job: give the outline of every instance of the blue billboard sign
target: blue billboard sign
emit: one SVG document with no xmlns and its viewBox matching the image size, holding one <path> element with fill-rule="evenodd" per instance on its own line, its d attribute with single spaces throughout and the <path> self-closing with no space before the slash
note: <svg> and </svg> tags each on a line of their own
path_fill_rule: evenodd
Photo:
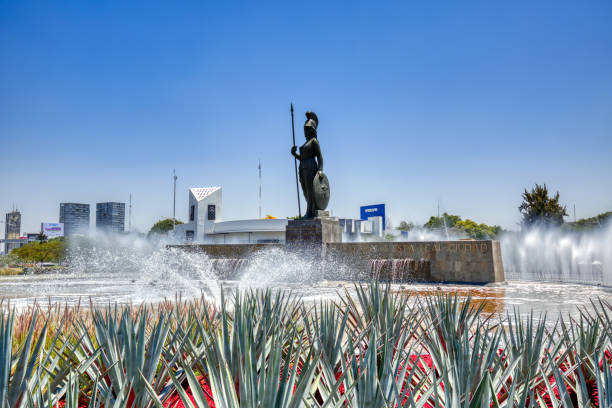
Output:
<svg viewBox="0 0 612 408">
<path fill-rule="evenodd" d="M 382 220 L 383 231 L 386 227 L 385 204 L 375 204 L 377 205 L 360 206 L 360 218 L 363 220 L 368 220 L 369 218 L 381 216 Z"/>
</svg>

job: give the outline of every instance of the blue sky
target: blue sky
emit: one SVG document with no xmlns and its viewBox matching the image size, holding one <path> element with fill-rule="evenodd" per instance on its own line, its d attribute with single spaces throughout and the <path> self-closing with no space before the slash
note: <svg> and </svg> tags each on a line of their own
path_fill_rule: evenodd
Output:
<svg viewBox="0 0 612 408">
<path fill-rule="evenodd" d="M 612 2 L 604 1 L 344 2 L 166 2 L 83 1 L 49 2 L 0 1 L 0 210 L 3 214 L 16 204 L 23 213 L 23 232 L 37 231 L 40 221 L 57 221 L 60 202 L 126 201 L 133 194 L 133 226 L 143 231 L 172 211 L 172 168 L 178 170 L 177 215 L 184 219 L 187 214 L 187 188 L 223 185 L 223 215 L 226 220 L 257 217 L 257 162 L 261 159 L 263 170 L 263 212 L 280 217 L 297 213 L 291 146 L 289 103 L 295 104 L 297 140 L 302 141 L 303 111 L 314 110 L 320 118 L 319 135 L 332 188 L 330 207 L 334 215 L 358 218 L 360 205 L 384 202 L 393 223 L 405 220 L 421 223 L 440 208 L 466 218 L 516 229 L 521 191 L 537 182 L 561 192 L 561 201 L 582 217 L 612 209 Z"/>
</svg>

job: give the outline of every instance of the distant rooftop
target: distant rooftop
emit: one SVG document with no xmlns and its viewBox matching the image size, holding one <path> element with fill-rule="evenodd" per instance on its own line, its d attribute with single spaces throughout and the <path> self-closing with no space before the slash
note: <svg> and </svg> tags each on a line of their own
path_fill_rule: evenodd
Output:
<svg viewBox="0 0 612 408">
<path fill-rule="evenodd" d="M 198 201 L 200 201 L 205 198 L 209 196 L 213 193 L 221 189 L 221 187 L 209 187 L 205 188 L 191 188 L 190 191 Z"/>
</svg>

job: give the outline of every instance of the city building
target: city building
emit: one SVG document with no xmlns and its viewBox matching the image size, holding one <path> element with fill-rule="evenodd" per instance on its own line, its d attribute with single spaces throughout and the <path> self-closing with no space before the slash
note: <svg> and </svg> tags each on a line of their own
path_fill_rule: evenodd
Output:
<svg viewBox="0 0 612 408">
<path fill-rule="evenodd" d="M 19 239 L 20 235 L 21 221 L 21 215 L 19 211 L 15 210 L 11 212 L 6 214 L 5 225 L 5 239 Z"/>
<path fill-rule="evenodd" d="M 125 203 L 113 202 L 108 202 L 104 203 L 96 203 L 96 228 L 102 230 L 109 232 L 124 232 L 125 218 Z"/>
<path fill-rule="evenodd" d="M 14 249 L 23 246 L 24 244 L 23 240 L 20 239 L 21 231 L 21 213 L 16 210 L 6 214 L 5 219 L 5 239 L 3 240 L 4 246 L 4 253 L 7 254 Z"/>
<path fill-rule="evenodd" d="M 369 220 L 373 222 L 374 232 L 376 235 L 383 236 L 384 232 L 387 228 L 386 223 L 385 204 L 376 204 L 372 205 L 360 206 L 360 216 L 361 220 Z"/>
<path fill-rule="evenodd" d="M 90 208 L 89 204 L 75 203 L 60 203 L 60 217 L 59 222 L 64 224 L 64 235 L 68 236 L 76 234 L 85 234 L 89 230 L 90 216 Z"/>
<path fill-rule="evenodd" d="M 175 225 L 174 237 L 178 240 L 184 242 L 211 243 L 250 243 L 273 242 L 284 242 L 284 233 L 287 219 L 256 219 L 236 221 L 222 221 L 222 187 L 209 187 L 207 188 L 191 188 L 189 192 L 188 221 L 184 224 Z"/>
<path fill-rule="evenodd" d="M 261 219 L 231 220 L 223 221 L 222 216 L 222 187 L 209 187 L 207 188 L 193 188 L 189 189 L 188 220 L 185 224 L 177 224 L 172 235 L 178 242 L 191 243 L 220 244 L 229 243 L 235 244 L 248 243 L 285 243 L 285 232 L 288 221 L 286 218 L 278 219 L 271 218 Z M 343 232 L 343 241 L 356 241 L 363 237 L 370 237 L 375 229 L 372 221 L 364 220 L 339 219 Z"/>
<path fill-rule="evenodd" d="M 0 240 L 0 243 L 4 243 L 4 254 L 8 254 L 13 250 L 19 248 L 20 248 L 28 243 L 27 237 L 20 237 L 17 239 L 8 239 Z"/>
</svg>

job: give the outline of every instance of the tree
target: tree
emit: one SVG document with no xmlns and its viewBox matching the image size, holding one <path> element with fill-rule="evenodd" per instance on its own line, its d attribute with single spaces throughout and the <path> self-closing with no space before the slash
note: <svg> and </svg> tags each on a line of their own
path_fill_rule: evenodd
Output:
<svg viewBox="0 0 612 408">
<path fill-rule="evenodd" d="M 431 230 L 445 228 L 474 239 L 496 239 L 503 231 L 501 227 L 497 225 L 490 226 L 484 223 L 479 224 L 469 219 L 463 220 L 458 216 L 445 213 L 440 217 L 432 216 L 426 224 L 424 224 L 424 228 Z"/>
<path fill-rule="evenodd" d="M 0 267 L 5 265 L 8 266 L 16 264 L 20 262 L 20 260 L 16 255 L 11 253 L 11 254 L 4 255 L 0 255 Z"/>
<path fill-rule="evenodd" d="M 430 230 L 435 229 L 448 228 L 452 228 L 457 222 L 461 221 L 461 217 L 456 215 L 451 215 L 445 212 L 441 217 L 431 216 L 427 223 L 423 224 L 425 228 Z"/>
<path fill-rule="evenodd" d="M 499 234 L 503 231 L 501 227 L 496 225 L 492 226 L 483 223 L 479 224 L 469 219 L 465 220 L 461 220 L 456 223 L 453 228 L 462 233 L 466 235 L 470 238 L 477 239 L 493 239 L 497 238 Z"/>
<path fill-rule="evenodd" d="M 601 229 L 608 225 L 609 223 L 612 224 L 612 211 L 607 211 L 609 212 L 601 213 L 594 217 L 580 219 L 575 222 L 569 222 L 564 224 L 563 228 L 570 231 L 590 231 L 594 230 Z"/>
<path fill-rule="evenodd" d="M 414 223 L 411 222 L 401 221 L 397 229 L 403 231 L 411 231 L 415 227 Z"/>
<path fill-rule="evenodd" d="M 50 239 L 48 242 L 31 242 L 19 248 L 13 249 L 11 252 L 12 255 L 16 255 L 20 260 L 27 262 L 59 262 L 65 257 L 66 249 L 65 241 L 61 238 Z"/>
<path fill-rule="evenodd" d="M 154 234 L 167 235 L 169 231 L 173 230 L 173 219 L 169 218 L 161 220 L 154 224 L 148 233 L 148 237 Z M 175 220 L 176 225 L 183 224 L 180 220 Z"/>
<path fill-rule="evenodd" d="M 563 217 L 567 216 L 566 207 L 559 204 L 559 192 L 556 193 L 554 197 L 550 198 L 546 184 L 542 185 L 536 184 L 534 188 L 530 191 L 525 190 L 522 195 L 523 201 L 518 208 L 522 215 L 522 223 L 525 227 L 540 226 L 558 226 L 564 223 Z"/>
<path fill-rule="evenodd" d="M 48 238 L 43 232 L 40 232 L 37 236 L 37 240 L 40 242 L 45 242 L 49 239 Z"/>
</svg>

